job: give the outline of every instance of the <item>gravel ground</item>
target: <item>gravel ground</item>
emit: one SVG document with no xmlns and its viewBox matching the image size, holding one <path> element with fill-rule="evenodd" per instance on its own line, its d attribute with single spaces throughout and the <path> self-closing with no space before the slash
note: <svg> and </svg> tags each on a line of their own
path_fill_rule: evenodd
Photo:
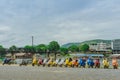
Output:
<svg viewBox="0 0 120 80">
<path fill-rule="evenodd" d="M 82 68 L 68 68 L 52 67 L 40 67 L 34 66 L 36 67 L 28 66 L 17 66 L 9 65 L 11 66 L 6 65 L 4 66 L 0 66 L 0 80 L 120 80 L 120 69 L 115 69 L 117 70 L 113 69 L 92 69 L 84 68 L 86 69 Z"/>
</svg>

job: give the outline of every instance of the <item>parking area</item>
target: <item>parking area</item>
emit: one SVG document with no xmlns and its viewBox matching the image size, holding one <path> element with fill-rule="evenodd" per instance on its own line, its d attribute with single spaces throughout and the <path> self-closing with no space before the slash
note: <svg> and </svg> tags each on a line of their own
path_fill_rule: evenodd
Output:
<svg viewBox="0 0 120 80">
<path fill-rule="evenodd" d="M 118 68 L 117 70 L 113 69 L 97 69 L 81 68 L 68 68 L 52 67 L 40 67 L 34 66 L 36 67 L 28 66 L 10 66 L 6 65 L 4 66 L 0 66 L 0 80 L 119 80 L 120 77 L 119 76 L 120 71 Z"/>
</svg>

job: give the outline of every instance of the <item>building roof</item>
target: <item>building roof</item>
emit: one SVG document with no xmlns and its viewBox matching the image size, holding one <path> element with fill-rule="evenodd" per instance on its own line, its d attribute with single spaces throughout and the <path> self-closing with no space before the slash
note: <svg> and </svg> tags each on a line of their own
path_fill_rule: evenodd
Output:
<svg viewBox="0 0 120 80">
<path fill-rule="evenodd" d="M 120 54 L 113 54 L 109 57 L 120 57 Z"/>
<path fill-rule="evenodd" d="M 9 53 L 5 55 L 7 56 L 5 57 L 8 57 L 13 56 L 11 55 L 13 54 Z"/>
<path fill-rule="evenodd" d="M 72 56 L 80 56 L 78 57 L 83 56 L 89 56 L 87 57 L 93 56 L 91 57 L 95 56 L 93 57 L 97 56 L 95 57 L 99 56 L 97 57 L 103 57 L 105 55 L 101 54 L 69 54 Z"/>
<path fill-rule="evenodd" d="M 22 56 L 26 55 L 26 53 L 16 53 L 15 56 Z"/>
</svg>

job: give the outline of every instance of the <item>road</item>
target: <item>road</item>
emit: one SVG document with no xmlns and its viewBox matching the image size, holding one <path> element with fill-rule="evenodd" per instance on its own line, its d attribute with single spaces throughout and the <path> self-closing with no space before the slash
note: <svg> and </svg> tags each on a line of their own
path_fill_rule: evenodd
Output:
<svg viewBox="0 0 120 80">
<path fill-rule="evenodd" d="M 34 66 L 36 67 L 28 66 L 15 66 L 9 65 L 11 66 L 6 65 L 4 66 L 0 66 L 0 80 L 120 80 L 120 69 L 115 70 L 113 69 L 92 69 L 84 68 L 86 69 L 82 68 L 68 68 L 52 67 L 40 67 Z"/>
</svg>

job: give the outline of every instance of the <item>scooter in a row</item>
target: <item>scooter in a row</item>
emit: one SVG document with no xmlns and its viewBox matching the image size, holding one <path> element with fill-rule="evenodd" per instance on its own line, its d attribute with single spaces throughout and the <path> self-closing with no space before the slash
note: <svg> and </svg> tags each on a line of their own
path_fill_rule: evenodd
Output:
<svg viewBox="0 0 120 80">
<path fill-rule="evenodd" d="M 32 66 L 38 65 L 38 66 L 42 65 L 44 68 L 45 66 L 52 67 L 58 67 L 56 66 L 63 67 L 80 67 L 87 68 L 85 67 L 90 68 L 100 68 L 101 64 L 100 66 L 101 62 L 100 64 L 100 59 L 99 58 L 95 59 L 89 58 L 72 58 L 74 59 L 70 58 L 63 58 L 59 59 L 61 58 L 55 60 L 52 58 L 43 58 L 45 59 L 39 58 L 38 61 L 35 57 L 32 62 Z M 109 64 L 110 65 L 108 60 L 106 59 L 108 58 L 104 58 L 102 64 L 104 69 L 105 68 L 109 68 Z M 116 59 L 113 59 L 112 61 L 112 65 L 114 69 L 117 69 L 118 67 L 118 63 Z"/>
</svg>

